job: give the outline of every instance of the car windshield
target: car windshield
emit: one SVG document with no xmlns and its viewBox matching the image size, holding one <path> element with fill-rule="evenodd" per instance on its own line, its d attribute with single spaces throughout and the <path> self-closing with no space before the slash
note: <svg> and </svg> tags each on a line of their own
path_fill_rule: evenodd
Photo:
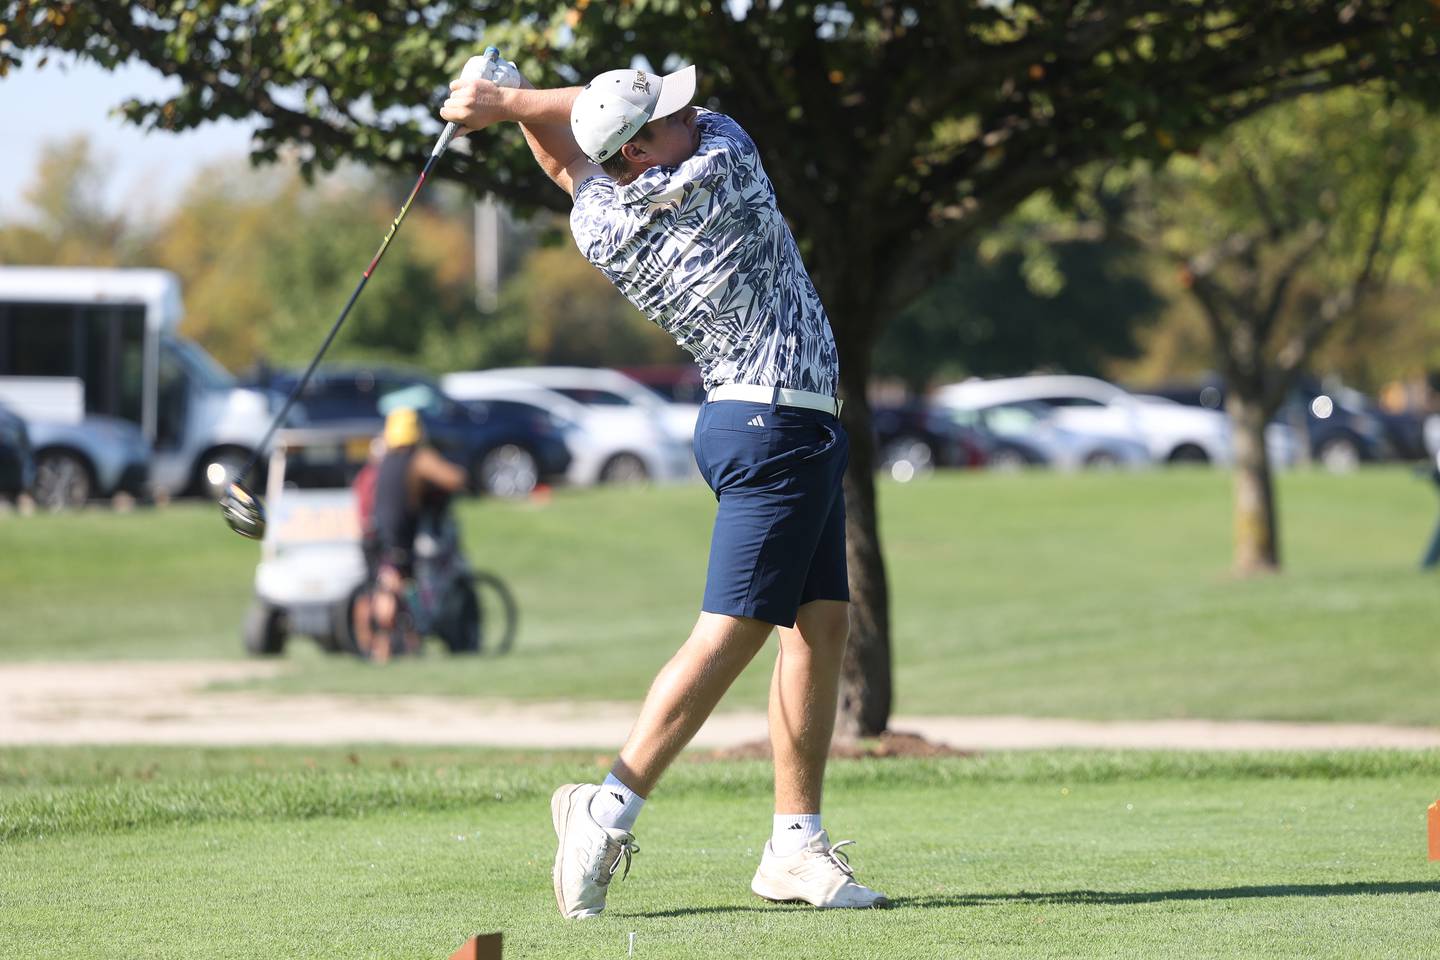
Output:
<svg viewBox="0 0 1440 960">
<path fill-rule="evenodd" d="M 382 415 L 387 415 L 395 409 L 410 408 L 419 411 L 438 414 L 444 411 L 447 399 L 429 384 L 418 382 L 384 393 L 379 400 L 379 410 Z"/>
<path fill-rule="evenodd" d="M 166 345 L 175 355 L 190 376 L 203 387 L 214 390 L 232 389 L 235 385 L 235 378 L 199 345 L 191 341 L 179 339 L 166 339 Z"/>
<path fill-rule="evenodd" d="M 1043 404 L 1006 404 L 995 406 L 984 411 L 985 422 L 991 431 L 1002 436 L 1021 436 L 1033 431 L 1039 422 L 1047 416 L 1049 412 Z"/>
<path fill-rule="evenodd" d="M 612 391 L 595 388 L 553 387 L 555 391 L 575 401 L 588 406 L 632 406 L 632 401 L 628 398 Z"/>
</svg>

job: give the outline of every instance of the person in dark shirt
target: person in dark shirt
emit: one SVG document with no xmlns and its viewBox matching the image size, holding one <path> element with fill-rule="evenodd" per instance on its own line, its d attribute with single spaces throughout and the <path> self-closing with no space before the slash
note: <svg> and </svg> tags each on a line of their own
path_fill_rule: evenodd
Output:
<svg viewBox="0 0 1440 960">
<path fill-rule="evenodd" d="M 465 489 L 466 473 L 424 442 L 423 426 L 415 409 L 399 408 L 388 415 L 384 432 L 385 452 L 375 475 L 371 528 L 376 566 L 371 608 L 378 632 L 370 637 L 368 647 L 362 643 L 360 652 L 376 662 L 386 662 L 396 646 L 393 639 L 398 598 L 413 575 L 415 541 L 424 509 L 443 509 L 450 496 Z M 419 639 L 411 630 L 403 639 L 401 648 L 410 652 L 418 648 Z"/>
</svg>

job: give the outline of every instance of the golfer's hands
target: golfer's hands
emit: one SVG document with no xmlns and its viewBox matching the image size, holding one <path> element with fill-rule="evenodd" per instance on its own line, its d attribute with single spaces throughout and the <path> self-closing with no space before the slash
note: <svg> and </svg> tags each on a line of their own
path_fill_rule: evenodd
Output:
<svg viewBox="0 0 1440 960">
<path fill-rule="evenodd" d="M 440 111 L 441 118 L 449 122 L 454 122 L 467 131 L 481 130 L 495 123 L 510 119 L 504 104 L 504 92 L 495 82 L 485 79 L 457 79 L 450 83 L 450 94 Z"/>
<path fill-rule="evenodd" d="M 440 111 L 442 119 L 456 123 L 468 131 L 479 130 L 500 121 L 514 119 L 507 110 L 503 89 L 530 87 L 512 61 L 498 60 L 487 67 L 482 77 L 475 79 L 459 78 L 450 83 L 450 95 Z"/>
</svg>

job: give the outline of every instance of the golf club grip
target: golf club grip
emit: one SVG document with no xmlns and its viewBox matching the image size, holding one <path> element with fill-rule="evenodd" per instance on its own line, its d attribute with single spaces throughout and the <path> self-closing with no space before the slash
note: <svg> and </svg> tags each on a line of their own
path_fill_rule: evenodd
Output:
<svg viewBox="0 0 1440 960">
<path fill-rule="evenodd" d="M 458 131 L 459 127 L 457 123 L 453 122 L 449 122 L 437 141 L 432 151 L 431 157 L 437 157 L 443 153 L 448 147 L 451 141 Z"/>
<path fill-rule="evenodd" d="M 462 70 L 461 79 L 482 79 L 486 69 L 500 57 L 497 47 L 491 46 L 486 48 L 483 54 L 477 57 L 471 57 Z M 447 149 L 450 143 L 459 130 L 459 124 L 449 121 L 438 139 L 432 151 L 431 157 L 438 157 Z"/>
</svg>

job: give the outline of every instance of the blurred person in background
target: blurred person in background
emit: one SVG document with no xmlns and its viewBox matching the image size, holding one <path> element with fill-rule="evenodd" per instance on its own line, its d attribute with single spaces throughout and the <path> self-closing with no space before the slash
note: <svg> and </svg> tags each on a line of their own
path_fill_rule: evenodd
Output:
<svg viewBox="0 0 1440 960">
<path fill-rule="evenodd" d="M 380 467 L 387 450 L 383 434 L 372 438 L 366 463 L 357 473 L 350 486 L 355 494 L 362 553 L 364 558 L 367 584 L 375 584 L 379 573 L 381 552 L 374 514 L 375 491 Z M 374 641 L 374 632 L 372 626 L 372 595 L 370 591 L 362 591 L 356 598 L 353 620 L 356 646 L 359 651 L 371 651 Z"/>
<path fill-rule="evenodd" d="M 445 513 L 452 495 L 463 491 L 467 482 L 465 471 L 425 444 L 423 426 L 416 410 L 399 407 L 387 416 L 383 436 L 384 452 L 374 473 L 373 507 L 369 518 L 377 564 L 370 609 L 376 632 L 357 627 L 357 640 L 361 654 L 378 663 L 386 662 L 394 651 L 414 652 L 419 646 L 419 637 L 408 627 L 397 645 L 394 635 L 399 598 L 414 575 L 415 540 L 425 512 Z"/>
<path fill-rule="evenodd" d="M 1421 570 L 1431 570 L 1440 564 L 1440 521 L 1438 521 L 1421 563 Z M 1440 452 L 1432 456 L 1428 471 L 1430 479 L 1440 488 Z"/>
</svg>

